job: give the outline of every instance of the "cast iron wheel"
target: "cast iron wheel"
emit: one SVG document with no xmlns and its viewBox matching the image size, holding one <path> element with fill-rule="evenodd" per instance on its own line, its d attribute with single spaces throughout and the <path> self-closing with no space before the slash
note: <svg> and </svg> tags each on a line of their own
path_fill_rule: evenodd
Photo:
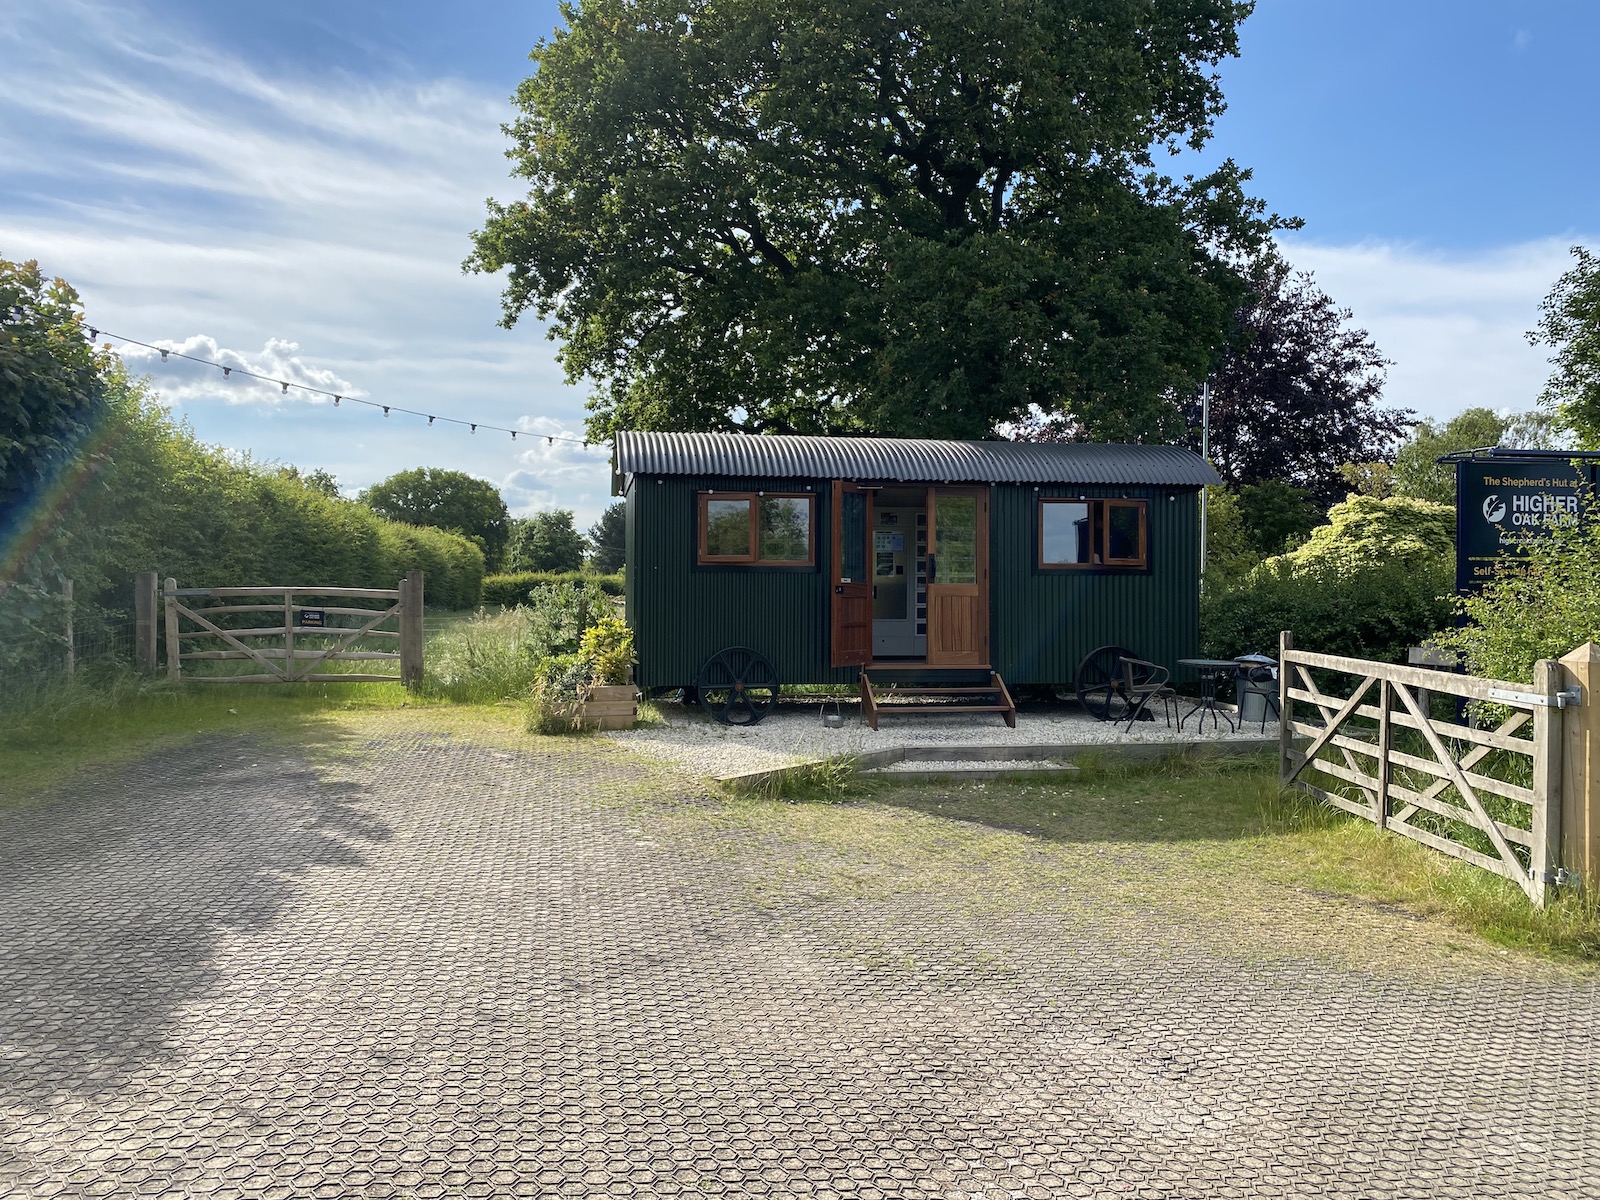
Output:
<svg viewBox="0 0 1600 1200">
<path fill-rule="evenodd" d="M 719 652 L 706 662 L 699 673 L 696 685 L 701 706 L 714 720 L 726 725 L 744 726 L 758 723 L 770 712 L 778 697 L 779 683 L 771 663 L 760 653 L 744 647 L 730 647 Z"/>
<path fill-rule="evenodd" d="M 1131 651 L 1118 646 L 1103 646 L 1091 652 L 1078 665 L 1075 678 L 1077 698 L 1087 712 L 1102 721 L 1115 721 L 1126 715 L 1127 703 L 1123 691 L 1123 670 L 1120 659 L 1124 657 L 1139 657 Z"/>
</svg>

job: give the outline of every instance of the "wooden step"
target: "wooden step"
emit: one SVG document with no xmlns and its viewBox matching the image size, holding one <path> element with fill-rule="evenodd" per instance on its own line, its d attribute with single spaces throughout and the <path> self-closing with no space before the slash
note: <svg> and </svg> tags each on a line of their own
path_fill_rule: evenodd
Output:
<svg viewBox="0 0 1600 1200">
<path fill-rule="evenodd" d="M 881 668 L 869 667 L 862 670 L 860 680 L 863 711 L 871 728 L 877 730 L 880 715 L 930 715 L 980 713 L 1000 714 L 1010 728 L 1016 726 L 1016 707 L 999 673 L 989 670 L 987 686 L 976 686 L 973 679 L 982 675 L 972 669 L 961 670 L 957 676 L 962 682 L 938 686 L 919 686 L 903 687 L 890 683 L 881 694 L 874 685 L 872 674 L 880 675 L 878 687 L 884 686 Z M 994 703 L 978 704 L 963 702 L 944 704 L 921 702 L 897 703 L 898 697 L 946 697 L 958 700 L 980 697 L 994 697 Z M 927 672 L 926 666 L 904 669 Z M 918 679 L 911 682 L 922 685 L 928 681 Z"/>
<path fill-rule="evenodd" d="M 976 713 L 985 712 L 1004 713 L 1010 711 L 1008 706 L 1003 704 L 983 705 L 903 705 L 891 704 L 879 706 L 878 714 L 882 716 L 928 714 L 963 713 Z"/>
</svg>

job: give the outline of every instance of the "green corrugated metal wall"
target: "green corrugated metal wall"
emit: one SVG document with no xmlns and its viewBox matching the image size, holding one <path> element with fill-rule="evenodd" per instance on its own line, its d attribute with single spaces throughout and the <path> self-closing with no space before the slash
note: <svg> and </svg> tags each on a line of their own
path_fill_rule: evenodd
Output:
<svg viewBox="0 0 1600 1200">
<path fill-rule="evenodd" d="M 852 683 L 857 669 L 829 667 L 831 527 L 831 483 L 807 480 L 676 477 L 635 477 L 627 498 L 627 611 L 639 650 L 639 684 L 650 688 L 691 684 L 705 660 L 725 646 L 747 645 L 767 655 L 785 683 Z M 1120 644 L 1166 666 L 1198 652 L 1198 503 L 1193 489 L 1044 487 L 1001 485 L 991 489 L 991 647 L 994 666 L 1010 684 L 1069 684 L 1080 658 L 1099 645 Z M 818 566 L 809 570 L 696 566 L 696 492 L 704 490 L 810 492 L 817 496 Z M 1033 562 L 1037 540 L 1035 505 L 1040 496 L 1124 496 L 1147 499 L 1152 570 L 1141 574 L 1040 573 Z"/>
</svg>

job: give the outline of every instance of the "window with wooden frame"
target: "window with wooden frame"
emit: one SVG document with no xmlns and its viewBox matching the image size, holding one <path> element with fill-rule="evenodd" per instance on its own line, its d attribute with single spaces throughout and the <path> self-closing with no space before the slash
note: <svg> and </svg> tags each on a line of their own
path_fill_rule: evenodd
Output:
<svg viewBox="0 0 1600 1200">
<path fill-rule="evenodd" d="M 703 492 L 698 495 L 698 562 L 703 565 L 811 566 L 814 562 L 815 530 L 815 499 L 814 495 L 741 492 Z"/>
<path fill-rule="evenodd" d="M 1097 569 L 1108 570 L 1143 570 L 1149 567 L 1146 500 L 1044 498 L 1039 501 L 1038 566 L 1045 570 Z"/>
</svg>

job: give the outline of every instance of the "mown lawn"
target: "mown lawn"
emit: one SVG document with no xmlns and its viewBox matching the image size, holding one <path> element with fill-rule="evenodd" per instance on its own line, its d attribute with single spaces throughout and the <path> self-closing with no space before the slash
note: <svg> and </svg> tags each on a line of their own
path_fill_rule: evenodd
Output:
<svg viewBox="0 0 1600 1200">
<path fill-rule="evenodd" d="M 1189 920 L 1271 936 L 1274 912 L 1320 899 L 1345 899 L 1349 914 L 1412 919 L 1439 951 L 1492 952 L 1498 946 L 1580 965 L 1600 962 L 1600 913 L 1593 899 L 1569 894 L 1540 913 L 1514 884 L 1279 788 L 1273 755 L 1237 759 L 1178 759 L 1146 768 L 1090 762 L 1078 776 L 1014 777 L 988 783 L 896 781 L 892 776 L 824 776 L 790 788 L 787 795 L 724 798 L 718 806 L 684 819 L 720 823 L 750 845 L 787 845 L 789 852 L 773 854 L 762 884 L 776 891 L 801 887 L 866 895 L 889 888 L 969 894 L 976 903 L 1025 904 L 1045 895 L 1091 896 L 1096 905 L 1155 907 Z M 1318 933 L 1331 952 L 1363 934 L 1352 925 Z"/>
</svg>

